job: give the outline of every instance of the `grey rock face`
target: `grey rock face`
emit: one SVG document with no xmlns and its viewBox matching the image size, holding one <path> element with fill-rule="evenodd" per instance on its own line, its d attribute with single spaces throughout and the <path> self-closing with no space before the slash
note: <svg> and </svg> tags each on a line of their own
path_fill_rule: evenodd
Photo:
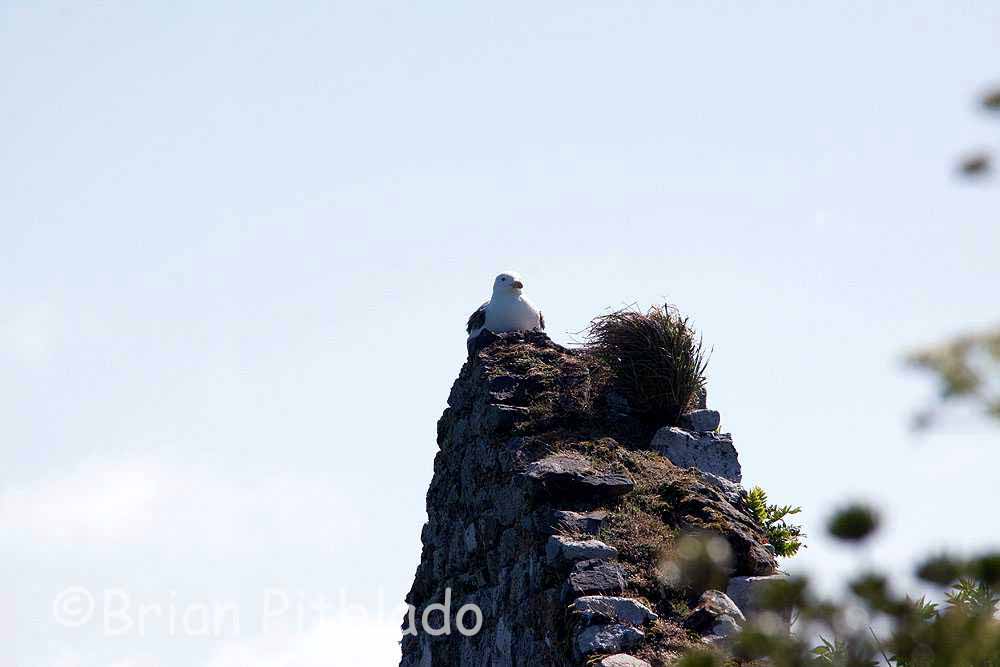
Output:
<svg viewBox="0 0 1000 667">
<path fill-rule="evenodd" d="M 474 524 L 469 524 L 464 534 L 464 539 L 466 550 L 469 552 L 474 552 L 477 546 L 475 526 Z"/>
<path fill-rule="evenodd" d="M 598 667 L 651 667 L 650 663 L 645 661 L 623 653 L 612 655 L 604 658 L 597 663 Z"/>
<path fill-rule="evenodd" d="M 595 535 L 599 532 L 602 525 L 609 513 L 605 511 L 598 511 L 583 513 L 559 510 L 553 513 L 553 528 L 573 533 L 577 533 Z"/>
<path fill-rule="evenodd" d="M 599 560 L 587 560 L 576 563 L 569 575 L 566 585 L 565 596 L 573 598 L 590 595 L 620 595 L 625 589 L 624 575 L 621 566 L 615 563 Z"/>
<path fill-rule="evenodd" d="M 512 667 L 580 664 L 581 650 L 613 667 L 642 667 L 646 663 L 629 657 L 639 641 L 654 664 L 669 664 L 676 656 L 668 636 L 650 631 L 644 639 L 642 629 L 654 617 L 659 593 L 637 589 L 636 563 L 620 564 L 614 558 L 615 539 L 604 545 L 594 539 L 608 516 L 620 521 L 619 500 L 637 484 L 655 481 L 655 492 L 670 512 L 643 512 L 643 519 L 664 530 L 715 530 L 732 546 L 735 575 L 773 574 L 775 558 L 764 549 L 763 529 L 754 522 L 739 486 L 704 472 L 667 465 L 664 460 L 638 451 L 649 445 L 630 424 L 634 417 L 609 415 L 600 400 L 604 384 L 591 386 L 589 359 L 559 346 L 538 331 L 480 335 L 448 398 L 448 405 L 438 422 L 434 474 L 426 496 L 428 520 L 421 533 L 422 551 L 408 598 L 418 620 L 429 605 L 443 603 L 445 589 L 452 589 L 452 628 L 457 626 L 457 609 L 472 602 L 483 611 L 482 629 L 474 636 L 432 636 L 420 629 L 401 638 L 403 667 L 446 667 L 452 665 Z M 704 631 L 725 630 L 725 620 L 714 622 Z M 651 596 L 649 607 L 633 598 L 641 594 Z M 549 541 L 553 535 L 571 536 L 566 540 Z"/>
<path fill-rule="evenodd" d="M 764 537 L 762 529 L 747 507 L 740 488 L 732 483 L 712 475 L 692 470 L 693 475 L 697 481 L 682 488 L 676 487 L 672 489 L 671 501 L 676 519 L 682 528 L 716 530 L 721 520 L 725 528 L 721 531 L 733 551 L 737 573 L 751 575 L 770 575 L 776 571 L 777 564 L 774 556 L 763 543 Z"/>
<path fill-rule="evenodd" d="M 651 447 L 662 454 L 679 467 L 693 467 L 737 483 L 741 481 L 741 467 L 738 460 L 738 456 L 730 434 L 704 433 L 696 433 L 675 427 L 665 427 L 658 430 L 652 440 Z"/>
<path fill-rule="evenodd" d="M 713 625 L 711 634 L 717 637 L 729 638 L 739 632 L 740 626 L 734 617 L 727 614 L 723 614 L 718 617 Z"/>
<path fill-rule="evenodd" d="M 792 609 L 787 609 L 778 614 L 761 610 L 759 604 L 762 594 L 773 584 L 787 579 L 787 575 L 780 573 L 774 575 L 764 576 L 750 576 L 734 577 L 729 580 L 726 593 L 751 621 L 772 625 L 777 624 L 777 629 L 788 633 Z"/>
<path fill-rule="evenodd" d="M 573 610 L 579 614 L 581 624 L 586 625 L 597 623 L 621 623 L 639 626 L 657 619 L 658 615 L 645 605 L 638 601 L 630 598 L 610 596 L 594 596 L 580 597 L 573 602 Z"/>
<path fill-rule="evenodd" d="M 680 426 L 687 430 L 695 432 L 708 432 L 715 431 L 720 425 L 721 421 L 721 417 L 718 411 L 706 409 L 701 409 L 688 412 L 682 415 Z"/>
<path fill-rule="evenodd" d="M 484 423 L 484 428 L 500 433 L 504 433 L 508 432 L 519 422 L 526 420 L 528 417 L 528 410 L 522 407 L 499 404 L 492 404 L 487 407 Z"/>
<path fill-rule="evenodd" d="M 714 474 L 702 471 L 698 471 L 699 476 L 704 482 L 712 487 L 728 502 L 734 506 L 736 506 L 743 502 L 746 495 L 745 489 L 739 484 Z M 765 545 L 766 548 L 771 545 Z"/>
<path fill-rule="evenodd" d="M 594 510 L 601 506 L 586 499 L 579 504 L 549 504 L 534 495 L 531 482 L 522 477 L 526 467 L 544 454 L 527 436 L 586 417 L 591 402 L 588 364 L 538 332 L 484 335 L 453 385 L 446 409 L 437 423 L 438 451 L 434 461 L 434 475 L 427 493 L 428 520 L 421 533 L 422 552 L 407 602 L 414 606 L 417 625 L 428 605 L 444 603 L 446 588 L 453 591 L 451 628 L 455 630 L 458 609 L 470 602 L 482 609 L 482 628 L 475 636 L 465 637 L 458 632 L 432 637 L 420 627 L 402 636 L 401 666 L 432 667 L 455 665 L 520 667 L 535 664 L 570 664 L 576 632 L 566 620 L 564 599 L 565 563 L 549 564 L 543 554 L 554 510 Z M 578 471 L 582 477 L 600 477 L 600 472 L 585 467 Z M 434 615 L 433 628 L 442 625 Z"/>
<path fill-rule="evenodd" d="M 579 498 L 602 499 L 613 499 L 629 493 L 634 487 L 633 481 L 624 475 L 595 472 L 589 462 L 583 459 L 559 455 L 553 455 L 527 465 L 524 475 L 532 484 L 537 493 L 553 498 L 568 499 Z"/>
<path fill-rule="evenodd" d="M 582 629 L 577 636 L 576 647 L 578 653 L 585 656 L 594 653 L 615 653 L 632 648 L 641 643 L 645 635 L 641 630 L 633 626 L 621 624 L 587 626 Z"/>
<path fill-rule="evenodd" d="M 546 545 L 546 556 L 549 562 L 572 561 L 595 559 L 613 559 L 618 557 L 618 550 L 596 539 L 586 540 L 575 540 L 559 535 L 552 535 Z"/>
</svg>

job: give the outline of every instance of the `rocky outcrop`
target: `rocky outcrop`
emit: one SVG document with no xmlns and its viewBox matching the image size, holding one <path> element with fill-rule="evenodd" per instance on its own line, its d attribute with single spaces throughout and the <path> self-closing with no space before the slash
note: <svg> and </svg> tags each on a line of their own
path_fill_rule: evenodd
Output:
<svg viewBox="0 0 1000 667">
<path fill-rule="evenodd" d="M 708 590 L 703 593 L 699 599 L 698 603 L 684 622 L 684 626 L 701 634 L 705 643 L 716 645 L 720 645 L 737 633 L 746 622 L 744 615 L 734 602 L 726 594 L 716 590 Z"/>
<path fill-rule="evenodd" d="M 596 539 L 575 540 L 562 535 L 552 535 L 546 545 L 546 555 L 549 562 L 586 560 L 597 559 L 610 559 L 617 558 L 618 550 Z"/>
<path fill-rule="evenodd" d="M 640 626 L 648 622 L 657 620 L 658 616 L 651 609 L 641 602 L 632 598 L 601 596 L 585 596 L 575 600 L 572 606 L 574 612 L 578 614 L 580 619 L 586 626 L 596 622 L 615 623 L 623 623 L 635 626 Z"/>
<path fill-rule="evenodd" d="M 700 592 L 662 580 L 657 565 L 669 556 L 678 536 L 686 530 L 710 531 L 724 538 L 733 552 L 731 576 L 769 575 L 775 571 L 775 557 L 766 549 L 764 533 L 746 507 L 745 494 L 727 470 L 716 472 L 689 458 L 680 463 L 658 453 L 652 428 L 633 419 L 610 398 L 613 388 L 601 386 L 586 356 L 555 344 L 542 333 L 484 334 L 470 344 L 470 357 L 455 382 L 438 426 L 438 451 L 427 499 L 428 520 L 423 529 L 421 558 L 407 601 L 413 608 L 404 623 L 401 666 L 578 665 L 663 666 L 696 641 L 684 624 Z M 482 614 L 475 632 L 439 632 L 447 613 L 452 628 L 469 629 L 476 609 Z"/>
<path fill-rule="evenodd" d="M 574 534 L 595 535 L 599 532 L 601 527 L 608 515 L 608 511 L 600 511 L 581 513 L 569 511 L 556 511 L 553 515 L 556 528 L 567 533 Z"/>
<path fill-rule="evenodd" d="M 694 467 L 737 483 L 742 479 L 741 468 L 731 435 L 711 432 L 693 432 L 677 427 L 663 427 L 656 432 L 651 446 L 676 465 L 682 467 Z"/>
<path fill-rule="evenodd" d="M 625 654 L 615 654 L 604 658 L 597 663 L 598 667 L 651 667 L 650 663 Z"/>
<path fill-rule="evenodd" d="M 575 647 L 579 656 L 587 656 L 597 653 L 617 653 L 622 650 L 633 648 L 639 645 L 645 637 L 644 631 L 632 625 L 617 623 L 586 626 L 577 634 Z"/>
<path fill-rule="evenodd" d="M 721 416 L 718 411 L 707 409 L 698 409 L 686 413 L 682 415 L 680 425 L 683 429 L 696 432 L 710 432 L 715 431 L 719 428 L 721 421 Z"/>
<path fill-rule="evenodd" d="M 787 574 L 780 573 L 766 576 L 745 576 L 733 577 L 729 581 L 726 593 L 750 621 L 763 626 L 772 631 L 788 631 L 791 621 L 792 609 L 785 609 L 777 613 L 773 611 L 763 609 L 763 601 L 770 587 L 781 581 L 787 580 Z"/>
<path fill-rule="evenodd" d="M 532 484 L 532 490 L 538 495 L 554 498 L 568 499 L 579 498 L 604 500 L 617 498 L 630 492 L 634 487 L 633 481 L 623 474 L 596 473 L 588 460 L 579 457 L 563 455 L 553 455 L 528 465 L 524 475 Z"/>
</svg>

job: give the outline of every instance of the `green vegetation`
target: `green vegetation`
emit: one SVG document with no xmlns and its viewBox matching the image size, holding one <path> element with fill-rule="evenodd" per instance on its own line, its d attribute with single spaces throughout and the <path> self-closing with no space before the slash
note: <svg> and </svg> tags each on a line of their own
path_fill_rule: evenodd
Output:
<svg viewBox="0 0 1000 667">
<path fill-rule="evenodd" d="M 980 406 L 987 415 L 1000 420 L 1000 343 L 1000 323 L 979 332 L 956 336 L 939 344 L 915 351 L 907 356 L 907 362 L 914 367 L 932 373 L 938 379 L 939 395 L 937 403 L 944 404 L 965 401 Z M 991 152 L 978 149 L 967 154 L 958 165 L 959 173 L 971 179 L 981 180 L 993 172 L 995 156 Z M 1000 87 L 994 86 L 983 93 L 979 100 L 979 109 L 1000 119 Z M 937 404 L 917 412 L 913 424 L 918 428 L 925 428 L 932 424 L 938 411 Z"/>
<path fill-rule="evenodd" d="M 876 529 L 879 522 L 877 513 L 872 508 L 862 504 L 852 504 L 834 515 L 829 524 L 829 530 L 832 535 L 840 539 L 850 541 L 860 541 L 870 536 Z"/>
<path fill-rule="evenodd" d="M 958 167 L 959 173 L 965 177 L 978 178 L 989 175 L 993 169 L 993 155 L 991 151 L 977 149 L 968 153 L 960 159 Z M 995 87 L 983 93 L 979 101 L 979 106 L 984 112 L 994 114 L 1000 113 L 1000 88 Z"/>
<path fill-rule="evenodd" d="M 587 331 L 587 346 L 592 355 L 606 366 L 613 386 L 622 394 L 638 418 L 658 424 L 677 424 L 682 414 L 693 407 L 698 395 L 704 390 L 707 361 L 700 339 L 687 320 L 671 305 L 655 306 L 644 312 L 633 306 L 594 318 Z"/>
<path fill-rule="evenodd" d="M 851 657 L 850 648 L 845 641 L 835 638 L 831 641 L 821 636 L 820 637 L 821 644 L 814 648 L 812 652 L 816 657 L 815 662 L 819 665 L 829 665 L 835 667 L 843 667 L 854 664 L 862 664 L 871 667 L 877 667 L 879 661 L 864 659 L 857 662 L 852 655 Z"/>
<path fill-rule="evenodd" d="M 930 372 L 938 378 L 939 400 L 943 403 L 965 400 L 980 404 L 987 414 L 1000 419 L 1000 392 L 995 381 L 1000 365 L 1000 327 L 995 330 L 960 336 L 941 344 L 914 352 L 908 356 L 907 361 L 913 367 Z M 933 420 L 935 413 L 933 407 L 918 413 L 915 421 L 916 427 L 927 427 Z"/>
<path fill-rule="evenodd" d="M 794 607 L 798 619 L 794 634 L 788 635 L 765 622 L 748 624 L 733 640 L 730 658 L 701 649 L 682 658 L 681 667 L 720 667 L 724 664 L 755 665 L 766 659 L 771 667 L 874 667 L 881 664 L 896 667 L 1000 667 L 1000 620 L 996 619 L 1000 598 L 1000 553 L 962 560 L 940 555 L 928 559 L 917 569 L 917 576 L 931 584 L 949 586 L 945 605 L 893 594 L 886 577 L 876 572 L 865 572 L 850 582 L 848 593 L 839 600 L 822 599 L 813 593 L 806 577 L 795 577 L 772 584 L 762 595 L 761 608 L 777 613 Z M 875 514 L 866 505 L 854 504 L 842 511 L 829 522 L 834 534 L 857 546 L 876 529 Z M 819 637 L 819 645 L 809 639 Z"/>
<path fill-rule="evenodd" d="M 787 517 L 800 513 L 801 507 L 769 505 L 766 492 L 759 486 L 754 486 L 748 493 L 747 500 L 751 510 L 766 531 L 769 543 L 774 547 L 776 555 L 783 557 L 792 557 L 804 546 L 802 541 L 806 536 L 801 526 L 787 522 Z"/>
</svg>

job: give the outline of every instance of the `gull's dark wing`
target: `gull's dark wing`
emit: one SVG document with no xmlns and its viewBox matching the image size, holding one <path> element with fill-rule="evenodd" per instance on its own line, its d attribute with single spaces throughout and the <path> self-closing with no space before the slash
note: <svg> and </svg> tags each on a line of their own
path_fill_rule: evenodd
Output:
<svg viewBox="0 0 1000 667">
<path fill-rule="evenodd" d="M 545 322 L 544 317 L 541 311 L 539 311 L 539 315 L 540 329 L 543 330 L 545 329 Z"/>
<path fill-rule="evenodd" d="M 469 317 L 467 324 L 467 333 L 471 333 L 473 330 L 482 328 L 485 324 L 486 309 L 489 302 L 485 302 Z"/>
</svg>

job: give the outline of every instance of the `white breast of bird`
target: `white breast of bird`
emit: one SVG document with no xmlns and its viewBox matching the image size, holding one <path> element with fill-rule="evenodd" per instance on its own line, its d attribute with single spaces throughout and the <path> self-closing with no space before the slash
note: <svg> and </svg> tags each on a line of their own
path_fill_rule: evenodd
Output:
<svg viewBox="0 0 1000 667">
<path fill-rule="evenodd" d="M 513 295 L 507 298 L 496 298 L 492 299 L 486 313 L 486 328 L 496 332 L 531 330 L 539 327 L 539 319 L 538 312 L 531 303 L 522 297 Z"/>
</svg>

